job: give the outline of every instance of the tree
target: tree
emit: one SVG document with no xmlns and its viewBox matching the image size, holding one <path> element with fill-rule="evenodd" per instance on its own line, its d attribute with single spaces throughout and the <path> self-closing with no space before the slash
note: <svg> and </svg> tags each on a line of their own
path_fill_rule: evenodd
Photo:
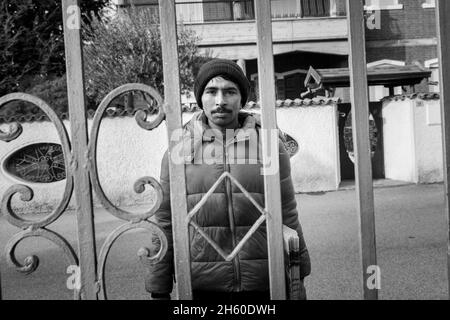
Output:
<svg viewBox="0 0 450 320">
<path fill-rule="evenodd" d="M 84 55 L 87 96 L 98 104 L 111 90 L 123 84 L 136 82 L 148 84 L 163 94 L 163 68 L 161 48 L 161 40 L 158 21 L 158 17 L 144 9 L 132 8 L 107 21 L 97 17 L 93 17 L 89 25 L 84 26 L 84 38 L 86 42 L 84 49 Z M 198 39 L 194 32 L 179 25 L 178 39 L 180 75 L 182 91 L 192 89 L 195 71 L 198 67 L 209 56 L 201 56 L 197 45 Z"/>
<path fill-rule="evenodd" d="M 62 76 L 65 72 L 64 40 L 63 36 L 61 0 L 1 0 L 0 5 L 0 96 L 13 91 L 24 91 L 35 83 L 39 83 L 44 79 Z M 88 24 L 88 16 L 93 15 L 98 16 L 109 0 L 81 0 L 80 5 L 84 21 Z"/>
</svg>

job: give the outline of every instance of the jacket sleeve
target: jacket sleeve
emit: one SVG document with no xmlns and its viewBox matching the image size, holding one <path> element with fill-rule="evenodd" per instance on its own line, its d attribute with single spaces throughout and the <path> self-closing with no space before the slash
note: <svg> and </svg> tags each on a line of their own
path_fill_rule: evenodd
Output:
<svg viewBox="0 0 450 320">
<path fill-rule="evenodd" d="M 283 224 L 297 231 L 299 237 L 300 263 L 300 277 L 303 278 L 309 275 L 311 271 L 310 259 L 307 247 L 304 239 L 301 225 L 300 225 L 297 208 L 297 203 L 295 197 L 295 193 L 292 181 L 291 175 L 290 158 L 288 153 L 280 139 L 279 148 L 280 178 L 281 197 L 282 205 Z"/>
<path fill-rule="evenodd" d="M 153 216 L 157 225 L 161 228 L 167 237 L 168 245 L 168 251 L 161 261 L 156 264 L 149 267 L 145 281 L 146 291 L 156 294 L 166 294 L 172 292 L 174 275 L 173 254 L 173 242 L 171 216 L 170 193 L 169 162 L 167 150 L 162 160 L 160 182 L 163 193 L 163 200 L 159 209 Z M 152 243 L 156 253 L 160 247 L 160 240 L 156 235 L 152 237 Z"/>
</svg>

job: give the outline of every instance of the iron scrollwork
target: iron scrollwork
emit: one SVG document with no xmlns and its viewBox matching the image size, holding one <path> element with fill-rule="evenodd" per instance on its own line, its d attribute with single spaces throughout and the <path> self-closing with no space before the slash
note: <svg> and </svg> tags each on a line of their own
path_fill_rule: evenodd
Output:
<svg viewBox="0 0 450 320">
<path fill-rule="evenodd" d="M 49 214 L 41 219 L 37 220 L 33 220 L 27 219 L 15 212 L 12 205 L 12 200 L 15 195 L 20 195 L 21 201 L 28 202 L 32 200 L 34 195 L 33 191 L 29 186 L 21 184 L 17 184 L 10 187 L 3 196 L 1 202 L 1 212 L 6 215 L 6 220 L 11 224 L 23 230 L 12 237 L 6 245 L 6 254 L 8 263 L 16 268 L 17 271 L 28 274 L 34 272 L 37 268 L 39 264 L 39 258 L 34 255 L 29 256 L 25 259 L 23 264 L 19 263 L 15 255 L 15 250 L 19 243 L 23 240 L 30 237 L 39 237 L 44 238 L 52 242 L 62 249 L 70 265 L 78 265 L 78 258 L 69 242 L 57 233 L 45 228 L 59 218 L 66 209 L 69 203 L 73 190 L 73 177 L 71 171 L 66 169 L 66 182 L 63 196 L 57 207 Z M 43 111 L 54 125 L 61 143 L 65 167 L 70 169 L 69 162 L 71 158 L 71 147 L 66 129 L 61 120 L 50 106 L 46 102 L 35 96 L 23 93 L 13 93 L 0 97 L 0 108 L 9 103 L 15 101 L 24 101 L 35 105 Z M 0 131 L 0 140 L 6 142 L 10 142 L 18 138 L 23 131 L 22 126 L 18 123 L 10 125 L 10 131 L 6 132 Z M 79 290 L 74 290 L 74 298 L 79 299 Z"/>
<path fill-rule="evenodd" d="M 157 211 L 162 201 L 162 190 L 158 181 L 151 177 L 144 177 L 137 180 L 134 185 L 134 191 L 141 194 L 145 189 L 145 185 L 151 186 L 156 192 L 156 201 L 148 211 L 142 214 L 135 214 L 121 209 L 113 205 L 106 196 L 99 181 L 96 158 L 97 139 L 102 118 L 112 100 L 126 92 L 133 91 L 141 91 L 149 95 L 155 100 L 159 107 L 158 113 L 153 121 L 148 121 L 149 112 L 139 110 L 135 115 L 136 123 L 145 130 L 151 130 L 159 126 L 165 118 L 162 98 L 157 91 L 150 87 L 142 84 L 127 84 L 112 91 L 104 98 L 95 114 L 88 149 L 90 179 L 100 202 L 107 211 L 116 217 L 127 222 L 111 232 L 100 249 L 99 258 L 98 279 L 100 295 L 103 299 L 107 298 L 105 282 L 105 265 L 110 250 L 117 239 L 124 234 L 134 229 L 143 229 L 157 236 L 160 241 L 159 251 L 151 256 L 149 248 L 140 248 L 137 254 L 142 263 L 147 266 L 161 260 L 167 252 L 168 246 L 167 238 L 162 230 L 154 223 L 150 219 Z M 72 161 L 73 157 L 67 131 L 61 120 L 49 105 L 38 97 L 22 93 L 13 93 L 0 98 L 0 108 L 10 102 L 20 100 L 34 104 L 44 112 L 55 126 L 60 140 L 64 162 L 66 183 L 62 199 L 58 205 L 50 214 L 39 220 L 29 220 L 15 212 L 12 205 L 12 199 L 19 194 L 21 201 L 28 202 L 32 200 L 34 195 L 33 189 L 26 185 L 18 184 L 11 186 L 4 194 L 1 201 L 1 210 L 5 215 L 8 222 L 23 230 L 11 238 L 6 245 L 6 251 L 8 263 L 22 273 L 29 274 L 35 271 L 39 265 L 39 258 L 35 255 L 27 256 L 22 263 L 16 258 L 15 253 L 16 248 L 25 238 L 38 237 L 44 238 L 52 242 L 62 249 L 70 265 L 78 265 L 78 258 L 70 243 L 57 233 L 46 227 L 59 218 L 67 208 L 74 189 Z M 7 142 L 17 139 L 24 130 L 19 123 L 13 123 L 10 127 L 9 132 L 0 131 L 0 140 Z M 74 290 L 74 299 L 80 299 L 80 290 Z"/>
<path fill-rule="evenodd" d="M 23 130 L 22 126 L 18 123 L 14 123 L 9 126 L 9 131 L 7 132 L 0 130 L 0 140 L 2 141 L 9 142 L 14 140 L 18 138 L 21 134 Z"/>
<path fill-rule="evenodd" d="M 159 126 L 166 117 L 162 108 L 163 102 L 162 98 L 156 90 L 144 84 L 127 84 L 117 88 L 109 93 L 101 102 L 94 116 L 88 147 L 88 153 L 90 166 L 89 170 L 92 185 L 97 197 L 102 205 L 109 213 L 118 218 L 127 222 L 111 232 L 100 249 L 99 258 L 98 278 L 100 295 L 101 299 L 107 299 L 107 295 L 105 279 L 105 267 L 108 254 L 114 243 L 120 236 L 133 229 L 141 229 L 146 230 L 155 235 L 159 238 L 161 244 L 159 250 L 155 255 L 151 256 L 149 248 L 140 248 L 138 251 L 139 258 L 144 265 L 152 264 L 161 260 L 165 255 L 167 251 L 168 245 L 167 239 L 164 233 L 150 218 L 154 215 L 161 205 L 163 196 L 161 187 L 158 181 L 151 177 L 144 177 L 139 179 L 134 185 L 134 191 L 141 194 L 145 189 L 145 185 L 151 186 L 156 192 L 156 201 L 153 205 L 146 213 L 138 214 L 123 210 L 114 205 L 107 197 L 104 192 L 98 177 L 97 158 L 97 148 L 99 131 L 103 116 L 114 99 L 130 91 L 140 91 L 152 97 L 156 102 L 159 107 L 157 117 L 152 121 L 148 121 L 149 111 L 138 110 L 135 115 L 135 119 L 138 125 L 146 130 L 151 130 Z"/>
</svg>

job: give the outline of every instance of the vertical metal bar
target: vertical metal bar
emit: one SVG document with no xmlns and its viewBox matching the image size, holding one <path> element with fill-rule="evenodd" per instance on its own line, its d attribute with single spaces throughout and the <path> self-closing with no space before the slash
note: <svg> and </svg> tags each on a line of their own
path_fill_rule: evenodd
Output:
<svg viewBox="0 0 450 320">
<path fill-rule="evenodd" d="M 438 55 L 440 66 L 440 78 L 439 82 L 440 88 L 440 95 L 442 119 L 443 145 L 444 164 L 445 200 L 446 204 L 445 206 L 448 230 L 447 237 L 447 241 L 448 245 L 447 250 L 447 264 L 448 290 L 450 290 L 450 211 L 449 205 L 450 201 L 450 188 L 449 184 L 450 180 L 450 99 L 450 21 L 450 2 L 447 0 L 446 1 L 436 0 L 436 6 L 438 45 Z M 449 300 L 450 298 L 450 291 L 449 292 Z"/>
<path fill-rule="evenodd" d="M 182 127 L 182 117 L 180 83 L 177 40 L 177 33 L 175 4 L 175 0 L 160 0 L 161 33 L 163 64 L 165 99 L 165 105 L 166 119 L 169 137 L 169 164 L 171 200 L 174 256 L 176 279 L 176 286 L 178 298 L 183 300 L 192 299 L 190 258 L 187 213 L 186 192 L 185 169 L 184 163 L 178 164 L 170 161 L 172 151 L 180 141 L 171 139 L 172 133 L 178 130 Z"/>
<path fill-rule="evenodd" d="M 87 146 L 87 129 L 83 67 L 81 33 L 81 17 L 79 0 L 62 0 L 64 32 L 68 99 L 71 130 L 72 152 L 71 167 L 67 170 L 72 170 L 74 177 L 74 189 L 75 193 L 78 230 L 81 295 L 81 299 L 97 299 L 96 266 L 97 268 L 94 228 L 92 194 L 88 171 Z"/>
<path fill-rule="evenodd" d="M 264 172 L 265 196 L 265 202 L 266 209 L 269 213 L 267 220 L 268 252 L 269 262 L 270 282 L 271 298 L 275 300 L 281 300 L 286 299 L 286 291 L 282 227 L 281 197 L 279 167 L 279 153 L 278 138 L 275 105 L 276 105 L 275 92 L 273 51 L 272 36 L 271 5 L 270 0 L 262 0 L 255 3 L 257 31 L 258 57 L 258 66 L 259 90 L 261 99 L 262 121 L 263 135 L 262 133 Z M 271 168 L 266 167 L 270 162 Z M 273 138 L 275 132 L 275 140 Z"/>
<path fill-rule="evenodd" d="M 368 285 L 369 271 L 369 267 L 377 265 L 374 206 L 373 186 L 369 137 L 369 115 L 367 69 L 365 47 L 365 42 L 364 5 L 363 0 L 347 0 L 350 55 L 349 60 L 350 68 L 351 90 L 352 114 L 354 150 L 355 154 L 355 173 L 357 200 L 358 202 L 357 207 L 360 218 L 360 251 L 362 258 L 364 299 L 370 300 L 374 300 L 378 299 L 378 288 Z"/>
</svg>

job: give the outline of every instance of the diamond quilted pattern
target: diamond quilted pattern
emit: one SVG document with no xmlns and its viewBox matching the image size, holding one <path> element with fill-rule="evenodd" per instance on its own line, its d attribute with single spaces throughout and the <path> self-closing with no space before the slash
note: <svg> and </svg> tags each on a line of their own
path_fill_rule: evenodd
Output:
<svg viewBox="0 0 450 320">
<path fill-rule="evenodd" d="M 257 202 L 243 186 L 228 172 L 224 172 L 220 177 L 210 189 L 202 198 L 197 204 L 188 214 L 187 219 L 189 224 L 204 237 L 207 242 L 227 261 L 233 260 L 248 240 L 256 231 L 265 220 L 268 214 L 266 210 L 260 206 Z M 224 250 L 222 250 L 218 244 L 205 233 L 199 225 L 191 220 L 195 215 L 201 208 L 205 204 L 208 199 L 214 192 L 223 180 L 228 177 L 231 182 L 237 186 L 248 199 L 261 213 L 261 217 L 254 223 L 250 229 L 232 251 L 232 252 L 227 254 Z"/>
</svg>

